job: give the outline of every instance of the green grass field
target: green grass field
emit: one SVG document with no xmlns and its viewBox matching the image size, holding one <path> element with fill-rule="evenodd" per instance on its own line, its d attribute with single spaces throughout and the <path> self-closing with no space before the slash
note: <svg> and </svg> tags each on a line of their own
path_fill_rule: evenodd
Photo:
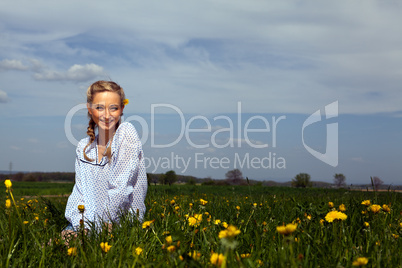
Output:
<svg viewBox="0 0 402 268">
<path fill-rule="evenodd" d="M 150 185 L 146 201 L 147 211 L 143 223 L 137 222 L 132 215 L 125 215 L 119 225 L 115 225 L 111 232 L 107 230 L 89 235 L 81 234 L 66 247 L 59 233 L 65 225 L 64 212 L 67 197 L 54 197 L 27 199 L 22 196 L 62 195 L 71 192 L 72 184 L 13 183 L 14 204 L 4 188 L 0 206 L 3 211 L 0 215 L 0 245 L 1 267 L 154 267 L 343 267 L 363 264 L 367 267 L 402 267 L 402 212 L 401 193 L 387 192 L 350 191 L 343 189 L 321 189 L 315 188 L 301 189 L 281 187 L 241 186 L 230 186 Z M 341 209 L 343 214 L 333 214 Z M 7 199 L 11 200 L 6 208 Z"/>
</svg>

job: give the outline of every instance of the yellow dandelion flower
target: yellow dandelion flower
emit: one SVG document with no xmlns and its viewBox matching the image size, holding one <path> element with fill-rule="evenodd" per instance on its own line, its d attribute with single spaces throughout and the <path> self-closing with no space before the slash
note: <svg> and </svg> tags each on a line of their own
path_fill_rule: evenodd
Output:
<svg viewBox="0 0 402 268">
<path fill-rule="evenodd" d="M 310 220 L 312 219 L 312 216 L 311 215 L 307 215 L 307 219 Z"/>
<path fill-rule="evenodd" d="M 173 241 L 171 236 L 167 236 L 165 239 L 166 242 L 170 245 Z"/>
<path fill-rule="evenodd" d="M 371 201 L 369 200 L 364 200 L 364 202 L 363 200 L 361 204 L 367 206 L 367 207 L 371 205 Z"/>
<path fill-rule="evenodd" d="M 108 242 L 102 242 L 101 241 L 100 246 L 103 252 L 107 253 L 111 248 L 113 246 L 109 245 L 108 246 Z"/>
<path fill-rule="evenodd" d="M 214 221 L 215 226 L 216 225 L 217 225 L 221 224 L 221 220 L 217 219 Z"/>
<path fill-rule="evenodd" d="M 391 209 L 388 205 L 384 204 L 383 203 L 382 210 L 389 213 Z"/>
<path fill-rule="evenodd" d="M 5 180 L 4 182 L 7 189 L 8 190 L 12 187 L 12 183 L 11 180 Z"/>
<path fill-rule="evenodd" d="M 347 219 L 347 215 L 341 212 L 337 211 L 331 211 L 325 216 L 325 220 L 328 222 L 333 222 L 335 220 L 345 220 Z"/>
<path fill-rule="evenodd" d="M 252 255 L 250 253 L 247 253 L 239 255 L 242 257 L 240 258 L 248 258 Z"/>
<path fill-rule="evenodd" d="M 153 220 L 149 221 L 145 221 L 142 225 L 143 230 L 144 229 L 151 226 L 151 224 L 155 221 Z"/>
<path fill-rule="evenodd" d="M 24 223 L 25 225 L 29 223 L 28 221 L 23 221 L 23 225 Z"/>
<path fill-rule="evenodd" d="M 174 209 L 175 209 L 177 212 L 180 208 L 177 204 Z"/>
<path fill-rule="evenodd" d="M 339 211 L 344 212 L 346 211 L 346 206 L 343 204 L 342 203 L 339 207 Z"/>
<path fill-rule="evenodd" d="M 128 99 L 124 99 L 123 101 L 123 105 L 127 105 L 129 102 L 129 100 Z"/>
<path fill-rule="evenodd" d="M 288 225 L 281 226 L 277 226 L 276 228 L 279 233 L 284 235 L 288 235 L 292 233 L 296 230 L 297 226 L 297 224 L 286 224 Z"/>
<path fill-rule="evenodd" d="M 76 256 L 77 254 L 77 248 L 75 247 L 70 247 L 72 248 L 68 248 L 67 252 L 68 256 Z"/>
<path fill-rule="evenodd" d="M 367 222 L 363 222 L 365 223 L 363 224 L 365 228 L 367 228 L 371 225 Z"/>
<path fill-rule="evenodd" d="M 239 210 L 240 210 L 240 206 L 236 206 L 236 209 Z"/>
<path fill-rule="evenodd" d="M 332 202 L 328 202 L 328 206 L 329 208 L 333 208 L 334 207 L 334 203 Z"/>
<path fill-rule="evenodd" d="M 399 225 L 400 228 L 402 228 L 402 222 L 400 222 Z"/>
<path fill-rule="evenodd" d="M 176 246 L 172 245 L 170 246 L 168 246 L 167 249 L 168 252 L 174 252 L 176 250 Z"/>
<path fill-rule="evenodd" d="M 219 267 L 222 266 L 223 262 L 224 262 L 225 258 L 223 254 L 213 253 L 212 254 L 210 258 L 210 260 L 211 264 Z"/>
<path fill-rule="evenodd" d="M 219 236 L 220 239 L 225 238 L 233 238 L 242 232 L 236 227 L 232 225 L 229 225 L 226 230 L 224 230 L 220 231 Z"/>
<path fill-rule="evenodd" d="M 257 203 L 253 203 L 253 207 L 257 207 L 258 206 Z"/>
<path fill-rule="evenodd" d="M 137 247 L 135 250 L 135 254 L 139 256 L 140 255 L 142 254 L 143 250 L 141 247 Z"/>
<path fill-rule="evenodd" d="M 320 219 L 320 224 L 323 225 L 325 221 L 324 219 Z"/>
<path fill-rule="evenodd" d="M 354 261 L 353 261 L 352 265 L 355 266 L 362 266 L 367 264 L 368 263 L 368 259 L 364 257 L 359 257 Z"/>
<path fill-rule="evenodd" d="M 10 199 L 6 199 L 5 205 L 7 209 L 11 208 L 11 200 Z"/>
<path fill-rule="evenodd" d="M 170 204 L 173 205 L 175 204 L 175 200 L 174 199 L 170 201 Z"/>
<path fill-rule="evenodd" d="M 80 213 L 84 213 L 85 209 L 85 206 L 83 205 L 78 205 L 78 209 Z"/>
<path fill-rule="evenodd" d="M 225 228 L 227 228 L 229 226 L 226 222 L 222 222 L 222 226 Z"/>
<path fill-rule="evenodd" d="M 190 226 L 194 226 L 195 227 L 199 225 L 201 223 L 202 219 L 202 214 L 196 214 L 193 216 L 188 218 L 188 222 Z"/>
<path fill-rule="evenodd" d="M 397 234 L 392 234 L 392 236 L 396 239 L 400 238 L 399 237 L 399 235 Z"/>
<path fill-rule="evenodd" d="M 205 205 L 209 202 L 203 199 L 200 199 L 200 200 L 201 205 Z"/>
<path fill-rule="evenodd" d="M 376 204 L 374 204 L 370 206 L 369 209 L 369 210 L 375 214 L 379 212 L 381 210 L 381 206 Z"/>
</svg>

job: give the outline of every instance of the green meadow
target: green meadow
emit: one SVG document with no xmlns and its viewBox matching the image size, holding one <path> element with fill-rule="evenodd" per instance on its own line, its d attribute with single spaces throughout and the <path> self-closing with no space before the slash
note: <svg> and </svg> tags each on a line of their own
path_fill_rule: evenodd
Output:
<svg viewBox="0 0 402 268">
<path fill-rule="evenodd" d="M 357 266 L 372 267 L 402 267 L 402 194 L 395 192 L 352 191 L 345 189 L 331 189 L 249 186 L 149 185 L 146 201 L 147 210 L 143 222 L 138 222 L 132 214 L 124 214 L 119 224 L 114 224 L 112 230 L 81 232 L 66 245 L 59 232 L 68 224 L 64 218 L 64 211 L 67 199 L 66 195 L 71 192 L 73 183 L 23 183 L 14 182 L 7 194 L 5 185 L 1 184 L 0 242 L 0 267 L 353 267 Z"/>
</svg>

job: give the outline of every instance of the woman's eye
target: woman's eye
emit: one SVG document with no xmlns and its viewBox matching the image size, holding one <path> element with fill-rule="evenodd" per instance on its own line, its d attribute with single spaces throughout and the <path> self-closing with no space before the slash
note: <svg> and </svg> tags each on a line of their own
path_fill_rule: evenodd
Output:
<svg viewBox="0 0 402 268">
<path fill-rule="evenodd" d="M 98 106 L 94 108 L 99 111 L 103 111 L 104 108 L 100 106 Z"/>
<path fill-rule="evenodd" d="M 110 111 L 117 111 L 119 109 L 117 107 L 114 107 L 110 108 Z"/>
</svg>

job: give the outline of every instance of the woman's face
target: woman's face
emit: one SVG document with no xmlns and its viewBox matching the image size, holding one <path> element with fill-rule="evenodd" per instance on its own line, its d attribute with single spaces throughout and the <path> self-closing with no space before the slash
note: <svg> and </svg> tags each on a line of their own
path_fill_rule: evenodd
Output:
<svg viewBox="0 0 402 268">
<path fill-rule="evenodd" d="M 110 132 L 112 134 L 115 130 L 117 122 L 119 121 L 125 106 L 121 106 L 121 101 L 120 97 L 117 93 L 113 92 L 106 91 L 104 92 L 100 92 L 95 94 L 92 103 L 87 105 L 88 110 L 92 117 L 92 118 L 98 127 L 99 132 L 102 131 L 106 134 Z"/>
</svg>

